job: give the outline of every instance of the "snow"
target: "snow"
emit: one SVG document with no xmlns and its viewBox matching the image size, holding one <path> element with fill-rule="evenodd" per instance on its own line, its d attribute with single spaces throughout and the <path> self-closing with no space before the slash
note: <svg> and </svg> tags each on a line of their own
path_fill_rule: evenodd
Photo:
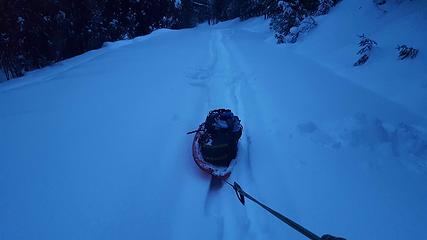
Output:
<svg viewBox="0 0 427 240">
<path fill-rule="evenodd" d="M 426 34 L 419 29 L 427 23 L 425 1 L 391 1 L 381 6 L 387 13 L 374 6 L 370 0 L 344 0 L 326 16 L 316 17 L 317 27 L 294 45 L 275 45 L 267 21 L 257 18 L 242 22 L 234 20 L 213 26 L 203 25 L 196 28 L 177 31 L 161 30 L 144 37 L 107 44 L 102 48 L 28 74 L 22 78 L 0 84 L 0 239 L 201 239 L 286 239 L 305 239 L 250 201 L 243 207 L 229 186 L 213 181 L 196 167 L 191 156 L 192 137 L 184 133 L 196 128 L 213 108 L 230 108 L 241 120 L 244 127 L 237 160 L 230 181 L 236 181 L 252 196 L 303 225 L 318 235 L 328 233 L 352 239 L 421 239 L 426 235 L 427 211 L 427 154 L 426 87 Z M 378 51 L 374 52 L 365 66 L 352 67 L 356 59 L 358 37 L 363 32 L 378 42 Z M 394 48 L 398 44 L 406 44 L 421 49 L 418 58 L 400 61 Z"/>
<path fill-rule="evenodd" d="M 379 7 L 368 0 L 362 1 L 346 1 L 339 4 L 337 8 L 333 9 L 331 14 L 316 19 L 319 24 L 318 28 L 314 29 L 305 40 L 295 46 L 297 52 L 331 69 L 338 74 L 361 86 L 377 93 L 395 102 L 403 105 L 411 111 L 421 115 L 427 116 L 427 70 L 425 66 L 427 55 L 423 53 L 427 47 L 425 28 L 427 21 L 427 1 L 391 0 Z M 351 65 L 357 60 L 358 43 L 358 35 L 366 34 L 378 43 L 366 65 L 356 68 Z M 417 58 L 401 61 L 398 56 L 397 45 L 406 44 L 421 50 Z M 319 42 L 323 43 L 319 48 Z"/>
</svg>

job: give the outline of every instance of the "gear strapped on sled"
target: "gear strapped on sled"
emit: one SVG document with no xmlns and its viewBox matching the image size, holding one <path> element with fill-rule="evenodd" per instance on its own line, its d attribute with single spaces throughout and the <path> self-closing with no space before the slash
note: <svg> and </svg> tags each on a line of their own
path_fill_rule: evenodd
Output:
<svg viewBox="0 0 427 240">
<path fill-rule="evenodd" d="M 238 142 L 242 134 L 243 127 L 240 123 L 240 119 L 227 109 L 219 109 L 210 111 L 204 123 L 201 124 L 197 130 L 187 133 L 188 134 L 196 133 L 193 142 L 193 158 L 196 163 L 202 170 L 215 177 L 222 179 L 228 178 L 234 165 L 238 149 Z"/>
<path fill-rule="evenodd" d="M 232 113 L 231 110 L 223 109 L 210 111 L 205 121 L 201 126 L 204 133 L 199 140 L 199 144 L 201 145 L 201 151 L 205 161 L 218 166 L 228 166 L 233 158 L 235 160 L 237 153 L 237 143 L 242 134 L 242 127 L 239 118 Z"/>
</svg>

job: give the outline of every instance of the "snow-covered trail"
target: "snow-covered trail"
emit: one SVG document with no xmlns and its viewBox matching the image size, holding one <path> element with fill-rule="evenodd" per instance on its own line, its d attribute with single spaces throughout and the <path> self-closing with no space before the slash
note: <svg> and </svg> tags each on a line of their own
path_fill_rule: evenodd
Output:
<svg viewBox="0 0 427 240">
<path fill-rule="evenodd" d="M 400 105 L 353 83 L 304 56 L 265 41 L 270 35 L 260 18 L 243 23 L 232 21 L 211 27 L 203 25 L 197 28 L 179 31 L 160 31 L 149 37 L 113 44 L 109 48 L 91 52 L 50 68 L 35 72 L 22 79 L 1 85 L 0 93 L 0 239 L 201 239 L 305 239 L 258 207 L 250 203 L 243 207 L 228 186 L 214 182 L 197 168 L 191 157 L 192 137 L 184 134 L 200 125 L 211 108 L 231 108 L 241 119 L 245 130 L 239 148 L 238 161 L 230 180 L 236 180 L 252 195 L 319 234 L 328 232 L 354 239 L 410 239 L 425 234 L 423 226 L 427 221 L 427 197 L 424 150 L 415 151 L 407 143 L 421 138 L 412 127 L 426 128 L 426 121 Z M 32 77 L 38 80 L 31 84 Z"/>
</svg>

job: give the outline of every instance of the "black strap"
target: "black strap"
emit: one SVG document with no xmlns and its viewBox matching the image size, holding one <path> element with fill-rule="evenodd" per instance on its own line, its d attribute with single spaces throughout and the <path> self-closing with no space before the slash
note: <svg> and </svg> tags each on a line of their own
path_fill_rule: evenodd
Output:
<svg viewBox="0 0 427 240">
<path fill-rule="evenodd" d="M 244 191 L 243 190 L 240 186 L 240 185 L 235 182 L 232 184 L 227 181 L 225 182 L 232 187 L 235 191 L 238 198 L 243 205 L 244 205 L 245 202 L 244 197 L 246 197 L 254 202 L 269 212 L 277 218 L 305 236 L 310 239 L 313 240 L 321 240 L 321 238 L 315 234 L 285 216 L 274 210 L 265 205 L 254 198 Z"/>
</svg>

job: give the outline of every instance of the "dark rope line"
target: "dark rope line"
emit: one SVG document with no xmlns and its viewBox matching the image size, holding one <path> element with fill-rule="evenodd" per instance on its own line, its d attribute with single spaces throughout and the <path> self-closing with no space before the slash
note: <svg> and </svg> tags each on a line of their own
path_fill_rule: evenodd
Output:
<svg viewBox="0 0 427 240">
<path fill-rule="evenodd" d="M 232 184 L 226 180 L 223 180 L 234 189 L 238 198 L 243 205 L 244 205 L 245 201 L 244 202 L 244 197 L 246 197 L 263 208 L 282 221 L 311 240 L 321 240 L 321 238 L 297 223 L 276 211 L 270 208 L 257 200 L 244 191 L 243 190 L 240 186 L 240 185 L 235 182 Z"/>
</svg>

